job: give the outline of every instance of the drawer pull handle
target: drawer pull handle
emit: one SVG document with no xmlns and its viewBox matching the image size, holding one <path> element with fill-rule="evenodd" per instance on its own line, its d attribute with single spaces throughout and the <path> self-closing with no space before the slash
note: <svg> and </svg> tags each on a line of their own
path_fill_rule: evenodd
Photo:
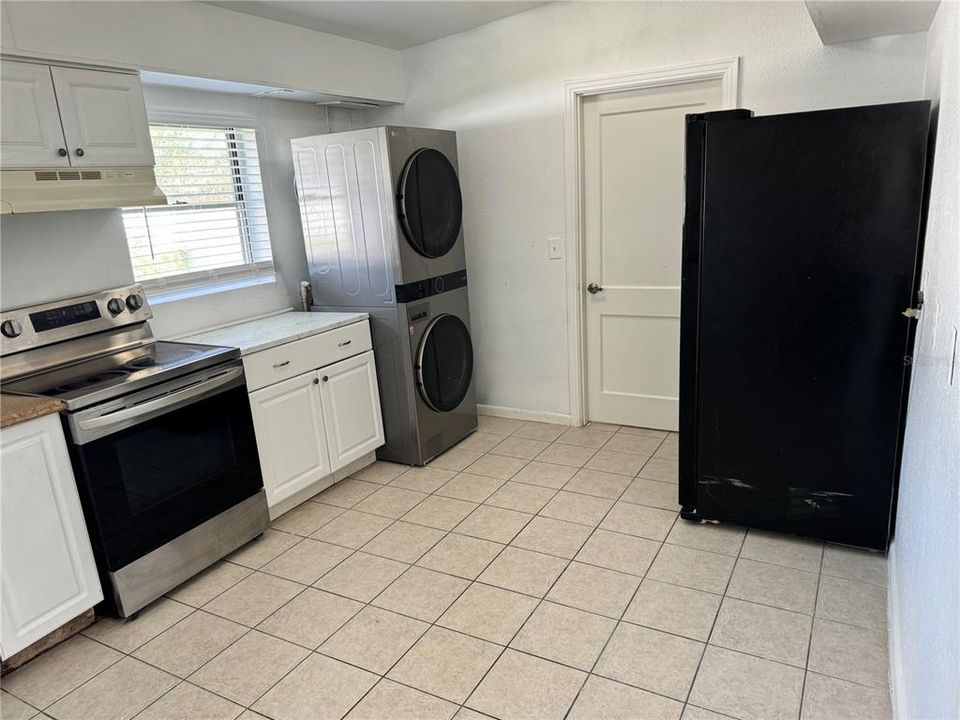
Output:
<svg viewBox="0 0 960 720">
<path fill-rule="evenodd" d="M 352 340 L 346 340 L 346 341 L 338 343 L 338 347 L 343 347 L 351 344 Z"/>
<path fill-rule="evenodd" d="M 285 361 L 273 364 L 273 368 L 276 369 L 286 366 L 290 364 L 290 360 Z"/>
</svg>

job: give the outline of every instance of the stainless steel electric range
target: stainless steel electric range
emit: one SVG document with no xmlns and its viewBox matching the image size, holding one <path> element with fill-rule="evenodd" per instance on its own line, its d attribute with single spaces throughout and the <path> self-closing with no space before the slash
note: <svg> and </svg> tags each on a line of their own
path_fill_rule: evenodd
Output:
<svg viewBox="0 0 960 720">
<path fill-rule="evenodd" d="M 126 617 L 264 531 L 269 521 L 243 369 L 237 349 L 154 340 L 147 320 L 153 317 L 140 285 L 126 287 L 0 313 L 0 388 L 3 392 L 40 395 L 63 400 L 66 409 L 62 416 L 78 487 L 109 611 Z"/>
</svg>

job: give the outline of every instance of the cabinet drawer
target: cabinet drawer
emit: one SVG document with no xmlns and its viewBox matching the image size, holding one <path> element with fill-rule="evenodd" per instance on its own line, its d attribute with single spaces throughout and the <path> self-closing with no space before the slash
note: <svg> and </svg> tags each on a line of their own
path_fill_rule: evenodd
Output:
<svg viewBox="0 0 960 720">
<path fill-rule="evenodd" d="M 362 321 L 245 356 L 243 362 L 248 390 L 252 391 L 321 367 L 372 349 L 372 345 L 368 321 Z"/>
</svg>

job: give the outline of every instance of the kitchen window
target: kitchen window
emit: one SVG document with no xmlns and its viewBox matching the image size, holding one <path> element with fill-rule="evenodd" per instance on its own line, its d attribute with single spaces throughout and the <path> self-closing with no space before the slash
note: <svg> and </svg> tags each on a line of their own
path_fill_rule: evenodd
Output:
<svg viewBox="0 0 960 720">
<path fill-rule="evenodd" d="M 158 185 L 168 198 L 168 206 L 123 209 L 123 221 L 135 278 L 149 290 L 157 292 L 246 280 L 263 281 L 273 280 L 273 261 L 263 193 L 255 128 L 248 127 L 217 126 L 164 123 L 149 125 L 156 161 L 155 169 Z"/>
</svg>

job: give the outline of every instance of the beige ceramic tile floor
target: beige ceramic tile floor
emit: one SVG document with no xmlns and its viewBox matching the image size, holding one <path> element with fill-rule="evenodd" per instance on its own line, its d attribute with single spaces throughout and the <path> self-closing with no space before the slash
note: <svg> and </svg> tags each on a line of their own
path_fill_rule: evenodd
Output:
<svg viewBox="0 0 960 720">
<path fill-rule="evenodd" d="M 598 425 L 580 429 L 483 417 L 479 431 L 424 469 L 377 463 L 285 515 L 264 535 L 146 609 L 132 622 L 105 620 L 3 679 L 2 719 L 48 717 L 66 720 L 272 718 L 276 720 L 481 718 L 751 720 L 880 720 L 890 715 L 886 653 L 886 562 L 884 556 L 734 527 L 690 524 L 676 516 L 677 438 L 660 432 Z"/>
</svg>

